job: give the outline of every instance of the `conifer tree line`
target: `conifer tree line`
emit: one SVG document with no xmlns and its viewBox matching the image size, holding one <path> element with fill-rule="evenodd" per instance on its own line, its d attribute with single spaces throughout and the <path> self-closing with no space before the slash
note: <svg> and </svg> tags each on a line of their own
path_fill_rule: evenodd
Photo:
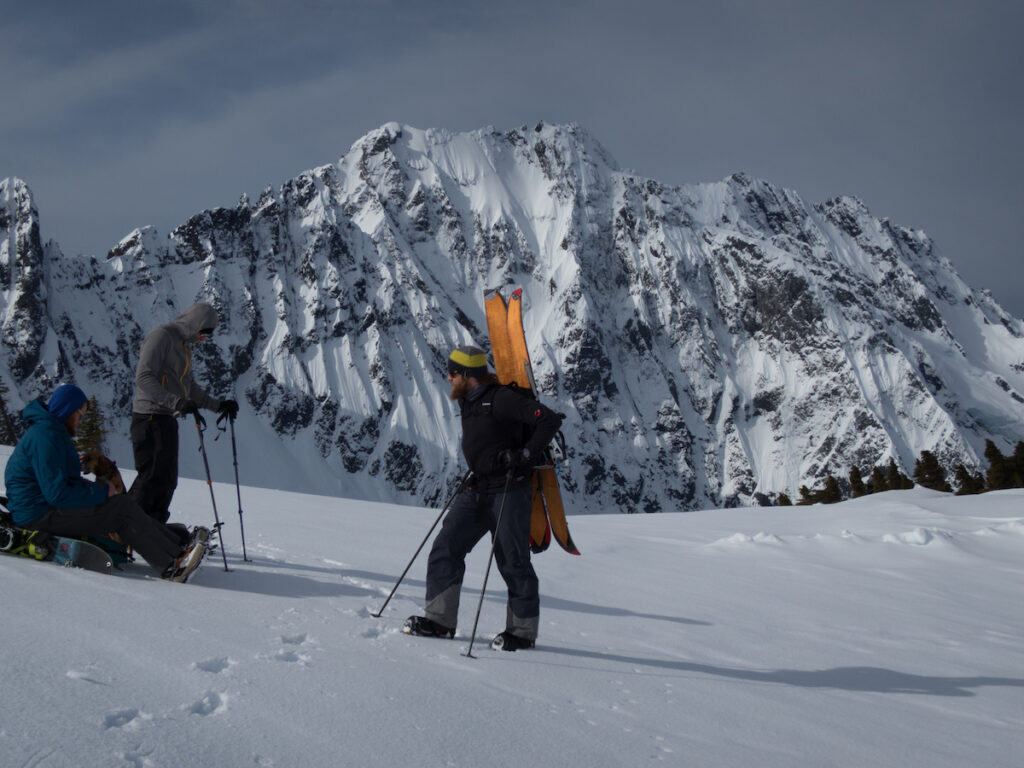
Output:
<svg viewBox="0 0 1024 768">
<path fill-rule="evenodd" d="M 858 466 L 851 467 L 846 485 L 833 475 L 827 476 L 823 489 L 799 488 L 800 498 L 796 505 L 837 502 L 883 491 L 909 489 L 916 485 L 943 492 L 954 492 L 958 495 L 980 494 L 989 491 L 1024 487 L 1024 441 L 1019 441 L 1011 455 L 1005 456 L 991 440 L 986 440 L 985 455 L 990 465 L 986 473 L 973 472 L 960 462 L 953 470 L 953 485 L 949 481 L 947 471 L 931 451 L 924 450 L 916 461 L 912 479 L 901 472 L 892 458 L 886 466 L 873 466 L 867 480 Z M 785 506 L 793 503 L 786 494 L 779 494 L 777 505 Z"/>
</svg>

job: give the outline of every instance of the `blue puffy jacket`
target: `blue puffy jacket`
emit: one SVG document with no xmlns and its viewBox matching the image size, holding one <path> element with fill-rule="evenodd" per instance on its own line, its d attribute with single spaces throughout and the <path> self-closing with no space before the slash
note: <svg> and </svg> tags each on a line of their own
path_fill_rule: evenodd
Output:
<svg viewBox="0 0 1024 768">
<path fill-rule="evenodd" d="M 9 509 L 16 524 L 23 526 L 31 524 L 51 508 L 73 508 L 93 506 L 107 500 L 107 484 L 90 482 L 81 476 L 81 465 L 78 453 L 65 426 L 47 410 L 44 404 L 38 400 L 30 403 L 24 410 L 22 416 L 29 428 L 17 445 L 6 466 L 5 481 Z"/>
</svg>

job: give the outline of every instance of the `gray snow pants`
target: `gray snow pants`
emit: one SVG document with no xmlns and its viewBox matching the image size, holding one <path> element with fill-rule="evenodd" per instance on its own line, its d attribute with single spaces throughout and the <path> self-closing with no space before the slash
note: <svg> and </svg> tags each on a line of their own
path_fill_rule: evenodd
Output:
<svg viewBox="0 0 1024 768">
<path fill-rule="evenodd" d="M 425 616 L 443 626 L 453 628 L 457 626 L 459 603 L 467 555 L 485 534 L 494 532 L 504 492 L 488 493 L 465 489 L 456 497 L 433 544 L 428 561 Z M 508 590 L 506 631 L 528 639 L 536 639 L 539 625 L 539 582 L 530 560 L 529 536 L 532 506 L 531 487 L 529 482 L 511 486 L 502 514 L 495 545 L 494 560 Z"/>
</svg>

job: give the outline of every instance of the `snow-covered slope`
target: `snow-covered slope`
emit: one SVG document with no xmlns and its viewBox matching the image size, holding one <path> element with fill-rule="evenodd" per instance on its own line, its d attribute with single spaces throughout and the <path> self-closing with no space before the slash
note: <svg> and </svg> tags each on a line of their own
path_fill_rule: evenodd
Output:
<svg viewBox="0 0 1024 768">
<path fill-rule="evenodd" d="M 456 640 L 415 639 L 399 633 L 403 619 L 422 608 L 426 556 L 422 554 L 380 619 L 373 618 L 435 516 L 434 510 L 242 488 L 250 563 L 241 562 L 234 487 L 213 484 L 223 514 L 231 573 L 214 557 L 184 586 L 157 581 L 139 564 L 123 575 L 102 576 L 0 555 L 0 581 L 4 586 L 4 651 L 0 656 L 0 764 L 6 766 L 220 766 L 389 767 L 406 766 L 618 768 L 643 764 L 724 768 L 819 768 L 823 766 L 898 766 L 902 768 L 1012 768 L 1024 752 L 1024 530 L 1022 490 L 965 498 L 917 490 L 882 494 L 828 507 L 753 508 L 644 516 L 579 515 L 572 520 L 582 558 L 552 550 L 534 559 L 543 593 L 539 647 L 502 654 L 486 647 L 505 619 L 503 582 L 492 571 L 472 659 L 465 657 L 488 555 L 482 543 L 470 558 Z M 175 519 L 202 523 L 212 519 L 206 484 L 186 480 L 177 492 Z"/>
<path fill-rule="evenodd" d="M 244 404 L 238 425 L 246 481 L 274 487 L 406 503 L 437 502 L 460 473 L 459 426 L 443 380 L 444 358 L 453 346 L 469 342 L 487 346 L 482 295 L 487 287 L 524 287 L 527 328 L 540 389 L 564 413 L 570 456 L 561 476 L 570 511 L 664 511 L 741 503 L 820 484 L 824 476 L 895 459 L 908 473 L 923 448 L 947 462 L 980 467 L 985 438 L 1005 450 L 1024 437 L 1024 323 L 1004 312 L 988 294 L 968 288 L 925 235 L 874 217 L 855 199 L 839 198 L 811 207 L 792 192 L 738 174 L 718 183 L 671 188 L 620 169 L 595 140 L 573 124 L 457 134 L 388 124 L 358 140 L 338 162 L 299 175 L 256 201 L 199 213 L 164 239 L 151 229 L 133 231 L 104 258 L 67 257 L 55 243 L 44 244 L 28 187 L 11 179 L 0 187 L 1 373 L 13 408 L 68 378 L 98 394 L 109 420 L 111 448 L 123 466 L 132 464 L 126 437 L 136 353 L 144 332 L 199 298 L 214 302 L 225 320 L 198 359 L 199 378 Z M 184 473 L 201 476 L 198 456 L 183 450 Z M 231 464 L 213 465 L 216 478 L 231 479 Z"/>
</svg>

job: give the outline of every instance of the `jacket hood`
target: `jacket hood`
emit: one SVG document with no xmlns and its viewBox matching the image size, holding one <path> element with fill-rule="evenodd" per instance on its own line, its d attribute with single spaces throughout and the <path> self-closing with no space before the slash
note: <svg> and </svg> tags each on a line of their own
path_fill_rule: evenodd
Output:
<svg viewBox="0 0 1024 768">
<path fill-rule="evenodd" d="M 47 405 L 47 410 L 59 421 L 63 423 L 88 400 L 86 394 L 77 386 L 70 384 L 66 384 L 57 388 L 52 395 Z"/>
<path fill-rule="evenodd" d="M 218 322 L 218 315 L 213 306 L 203 301 L 192 305 L 176 317 L 171 323 L 182 332 L 183 336 L 189 340 L 193 339 L 198 332 L 205 328 L 215 328 Z"/>
<path fill-rule="evenodd" d="M 47 420 L 51 420 L 58 424 L 60 423 L 48 410 L 42 399 L 37 399 L 29 403 L 23 410 L 22 417 L 26 424 L 30 426 L 40 421 Z"/>
</svg>

